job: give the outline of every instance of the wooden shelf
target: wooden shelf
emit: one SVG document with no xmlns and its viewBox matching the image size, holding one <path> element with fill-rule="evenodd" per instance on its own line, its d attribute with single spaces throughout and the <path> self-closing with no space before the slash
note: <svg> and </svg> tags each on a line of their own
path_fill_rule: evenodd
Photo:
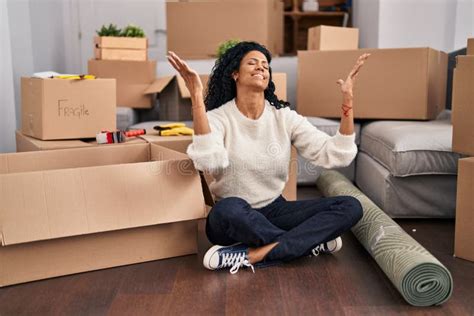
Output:
<svg viewBox="0 0 474 316">
<path fill-rule="evenodd" d="M 295 17 L 344 17 L 347 13 L 348 12 L 336 11 L 324 11 L 308 12 L 294 11 L 290 11 L 288 12 L 284 12 L 284 16 Z"/>
</svg>

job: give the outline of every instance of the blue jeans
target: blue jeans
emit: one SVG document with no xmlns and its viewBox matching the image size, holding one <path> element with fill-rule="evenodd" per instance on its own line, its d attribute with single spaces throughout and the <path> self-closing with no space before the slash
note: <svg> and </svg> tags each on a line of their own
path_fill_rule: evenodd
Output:
<svg viewBox="0 0 474 316">
<path fill-rule="evenodd" d="M 297 201 L 287 201 L 280 195 L 276 200 L 264 207 L 255 210 L 243 199 L 236 197 L 225 198 L 217 202 L 208 215 L 206 223 L 206 233 L 208 238 L 213 244 L 224 245 L 230 245 L 240 242 L 250 247 L 260 247 L 271 243 L 278 242 L 277 246 L 268 253 L 264 261 L 269 263 L 275 261 L 288 261 L 309 254 L 316 245 L 329 241 L 343 234 L 359 221 L 362 216 L 362 206 L 358 200 L 349 196 L 343 196 Z"/>
</svg>

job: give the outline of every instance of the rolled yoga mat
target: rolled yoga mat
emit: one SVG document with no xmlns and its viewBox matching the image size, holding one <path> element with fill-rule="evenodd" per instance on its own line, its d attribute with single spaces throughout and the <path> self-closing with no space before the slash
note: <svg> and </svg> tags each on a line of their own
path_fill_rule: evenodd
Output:
<svg viewBox="0 0 474 316">
<path fill-rule="evenodd" d="M 370 254 L 408 303 L 415 306 L 425 306 L 438 305 L 447 301 L 452 294 L 453 284 L 452 277 L 448 269 L 407 233 L 347 179 L 337 171 L 324 171 L 317 180 L 317 187 L 325 197 L 342 195 L 355 197 L 359 200 L 363 208 L 363 218 L 351 229 L 355 236 Z"/>
</svg>

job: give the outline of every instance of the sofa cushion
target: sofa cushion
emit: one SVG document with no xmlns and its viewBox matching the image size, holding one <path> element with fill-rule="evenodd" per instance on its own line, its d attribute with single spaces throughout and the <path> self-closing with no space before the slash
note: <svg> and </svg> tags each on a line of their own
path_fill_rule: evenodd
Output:
<svg viewBox="0 0 474 316">
<path fill-rule="evenodd" d="M 396 218 L 454 218 L 456 201 L 456 185 L 457 177 L 454 175 L 422 175 L 407 177 L 395 177 L 384 167 L 365 153 L 361 152 L 357 155 L 356 166 L 356 178 L 355 182 L 362 192 L 386 213 L 390 216 Z"/>
<path fill-rule="evenodd" d="M 384 166 L 394 176 L 403 177 L 407 176 L 433 174 L 440 174 L 457 175 L 457 160 L 462 156 L 452 152 L 452 128 L 449 112 L 445 111 L 437 120 L 429 121 L 377 121 L 369 123 L 362 127 L 360 150 L 368 154 L 374 159 Z"/>
</svg>

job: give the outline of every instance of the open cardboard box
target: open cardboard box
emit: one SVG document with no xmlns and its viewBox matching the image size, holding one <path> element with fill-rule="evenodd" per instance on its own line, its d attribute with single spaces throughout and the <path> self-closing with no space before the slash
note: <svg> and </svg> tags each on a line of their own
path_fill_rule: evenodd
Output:
<svg viewBox="0 0 474 316">
<path fill-rule="evenodd" d="M 283 2 L 278 0 L 261 0 L 257 1 L 247 0 L 212 0 L 208 1 L 196 0 L 166 2 L 167 30 L 167 49 L 175 52 L 181 57 L 187 59 L 203 59 L 214 58 L 218 47 L 221 43 L 231 39 L 238 39 L 258 42 L 264 45 L 275 55 L 283 54 Z M 236 21 L 249 21 L 242 24 Z"/>
<path fill-rule="evenodd" d="M 156 60 L 140 61 L 108 60 L 98 60 L 92 59 L 88 61 L 88 73 L 96 76 L 100 78 L 113 78 L 117 80 L 116 101 L 116 106 L 135 108 L 151 108 L 154 104 L 154 100 L 151 95 L 144 94 L 144 92 L 156 79 Z"/>
<path fill-rule="evenodd" d="M 116 83 L 114 79 L 104 79 L 80 80 L 21 77 L 21 130 L 23 134 L 44 140 L 88 138 L 95 138 L 96 134 L 102 130 L 116 130 Z"/>
<path fill-rule="evenodd" d="M 0 286 L 93 270 L 189 254 L 197 252 L 197 228 L 195 220 L 205 217 L 205 206 L 200 174 L 194 169 L 192 162 L 186 155 L 155 144 L 134 144 L 136 145 L 113 146 L 8 154 L 0 154 L 0 219 L 1 235 L 0 260 L 2 264 L 0 271 Z"/>
<path fill-rule="evenodd" d="M 169 76 L 158 78 L 142 93 L 154 96 L 156 93 L 156 97 L 159 101 L 159 116 L 161 121 L 179 121 L 192 120 L 191 95 L 185 84 L 184 80 L 181 76 L 178 75 L 174 76 Z M 207 83 L 210 75 L 200 75 L 200 77 L 204 87 L 207 87 Z"/>
<path fill-rule="evenodd" d="M 345 79 L 360 55 L 367 53 L 372 53 L 357 78 L 357 82 L 354 89 L 354 117 L 362 119 L 415 119 L 424 120 L 435 119 L 440 112 L 445 108 L 446 100 L 447 65 L 447 54 L 430 48 L 398 48 L 396 49 L 370 49 L 327 51 L 298 51 L 298 60 L 297 108 L 299 113 L 305 116 L 311 116 L 331 118 L 340 118 L 342 98 L 340 88 L 335 82 L 339 79 Z"/>
<path fill-rule="evenodd" d="M 147 38 L 118 37 L 110 36 L 96 36 L 94 39 L 94 54 L 96 59 L 101 60 L 122 60 L 145 61 L 147 60 Z"/>
</svg>

